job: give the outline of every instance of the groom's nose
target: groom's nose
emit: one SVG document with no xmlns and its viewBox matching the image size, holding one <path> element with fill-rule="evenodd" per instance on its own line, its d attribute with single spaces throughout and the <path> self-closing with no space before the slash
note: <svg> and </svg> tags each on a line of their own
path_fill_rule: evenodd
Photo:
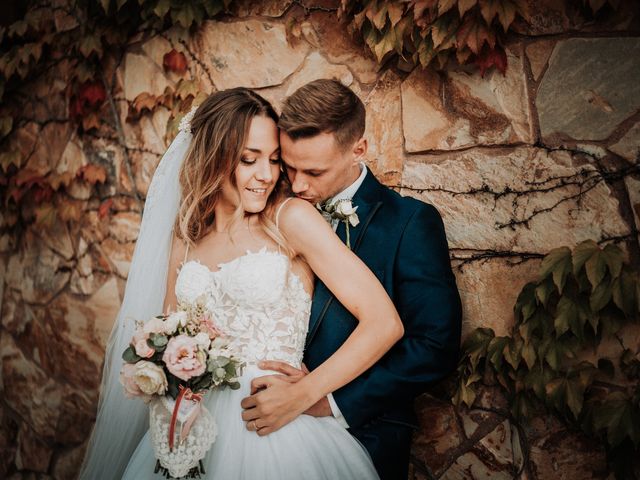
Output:
<svg viewBox="0 0 640 480">
<path fill-rule="evenodd" d="M 294 173 L 293 178 L 290 178 L 291 186 L 293 193 L 298 194 L 305 192 L 309 187 L 308 183 L 304 179 L 302 176 L 303 175 L 295 174 Z"/>
</svg>

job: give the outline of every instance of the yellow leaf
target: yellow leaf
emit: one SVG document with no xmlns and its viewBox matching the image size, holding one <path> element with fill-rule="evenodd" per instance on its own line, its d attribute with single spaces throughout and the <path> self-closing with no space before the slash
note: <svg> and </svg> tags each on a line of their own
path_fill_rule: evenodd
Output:
<svg viewBox="0 0 640 480">
<path fill-rule="evenodd" d="M 52 204 L 48 203 L 43 203 L 35 208 L 36 220 L 35 218 L 36 225 L 49 228 L 53 227 L 56 221 L 57 215 L 56 208 Z"/>
<path fill-rule="evenodd" d="M 476 5 L 477 1 L 478 0 L 458 0 L 458 7 L 460 18 L 462 18 L 466 12 L 474 6 Z"/>
<path fill-rule="evenodd" d="M 391 22 L 391 26 L 393 27 L 401 20 L 403 16 L 404 10 L 403 6 L 395 3 L 393 3 L 388 5 L 388 15 Z"/>
<path fill-rule="evenodd" d="M 439 0 L 438 3 L 438 15 L 442 15 L 453 7 L 455 6 L 457 0 Z"/>
<path fill-rule="evenodd" d="M 4 172 L 7 171 L 10 165 L 14 165 L 18 168 L 20 168 L 22 164 L 22 159 L 20 153 L 17 151 L 13 150 L 8 152 L 0 152 L 0 164 Z"/>
</svg>

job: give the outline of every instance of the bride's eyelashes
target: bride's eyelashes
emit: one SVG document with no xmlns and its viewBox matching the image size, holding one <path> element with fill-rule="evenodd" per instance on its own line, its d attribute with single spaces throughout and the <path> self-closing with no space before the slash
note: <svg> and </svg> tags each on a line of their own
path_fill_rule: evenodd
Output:
<svg viewBox="0 0 640 480">
<path fill-rule="evenodd" d="M 246 165 L 252 165 L 256 163 L 256 159 L 254 158 L 245 157 L 241 157 L 240 162 Z M 276 158 L 271 158 L 270 157 L 269 162 L 274 165 L 277 165 L 281 163 L 281 159 L 278 157 Z"/>
</svg>

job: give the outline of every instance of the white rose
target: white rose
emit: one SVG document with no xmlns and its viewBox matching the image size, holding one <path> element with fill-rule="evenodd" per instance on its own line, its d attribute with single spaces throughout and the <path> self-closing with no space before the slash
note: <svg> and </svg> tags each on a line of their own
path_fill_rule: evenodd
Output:
<svg viewBox="0 0 640 480">
<path fill-rule="evenodd" d="M 167 392 L 168 384 L 167 379 L 162 368 L 152 362 L 146 361 L 140 361 L 135 364 L 136 370 L 133 376 L 134 379 L 141 391 L 148 395 L 163 395 Z"/>
<path fill-rule="evenodd" d="M 350 200 L 337 201 L 335 212 L 344 217 L 348 217 L 354 215 L 358 207 L 353 206 Z"/>
<path fill-rule="evenodd" d="M 220 356 L 229 356 L 230 353 L 228 349 L 228 341 L 221 337 L 216 337 L 211 343 L 211 348 L 208 353 L 211 358 L 214 358 Z"/>
<path fill-rule="evenodd" d="M 188 314 L 184 311 L 178 311 L 170 314 L 165 321 L 166 322 L 165 331 L 166 333 L 170 334 L 174 333 L 178 326 L 185 327 L 187 323 L 188 319 Z"/>
<path fill-rule="evenodd" d="M 348 222 L 349 222 L 351 226 L 355 227 L 360 223 L 357 214 L 356 215 L 355 213 L 348 216 Z"/>
<path fill-rule="evenodd" d="M 201 349 L 206 350 L 209 348 L 211 342 L 208 334 L 204 332 L 200 332 L 194 337 L 198 345 Z"/>
</svg>

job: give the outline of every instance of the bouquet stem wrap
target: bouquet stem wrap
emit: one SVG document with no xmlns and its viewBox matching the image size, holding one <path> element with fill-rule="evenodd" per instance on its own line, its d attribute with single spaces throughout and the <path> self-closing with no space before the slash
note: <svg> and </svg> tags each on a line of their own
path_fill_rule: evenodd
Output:
<svg viewBox="0 0 640 480">
<path fill-rule="evenodd" d="M 212 416 L 205 407 L 201 405 L 202 395 L 193 393 L 189 388 L 182 388 L 179 395 L 175 401 L 169 396 L 153 398 L 150 404 L 150 429 L 151 441 L 156 457 L 163 468 L 167 470 L 172 477 L 178 478 L 188 475 L 193 469 L 198 467 L 217 436 L 217 427 Z M 179 426 L 180 441 L 175 442 L 176 430 Z"/>
</svg>

